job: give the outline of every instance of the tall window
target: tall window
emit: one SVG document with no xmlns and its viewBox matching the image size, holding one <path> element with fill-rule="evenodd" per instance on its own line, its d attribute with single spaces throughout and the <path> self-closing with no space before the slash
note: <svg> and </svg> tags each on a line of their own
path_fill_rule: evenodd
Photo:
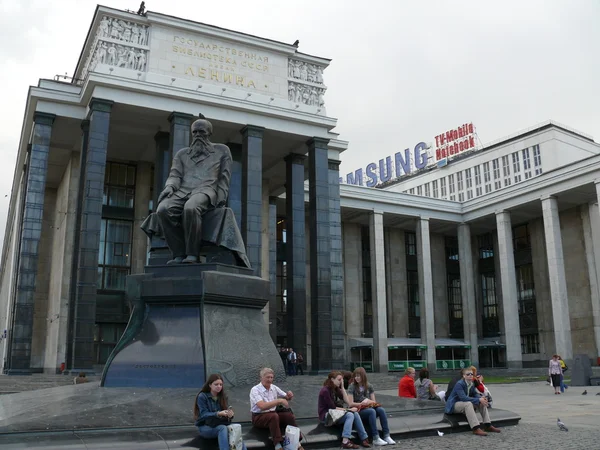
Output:
<svg viewBox="0 0 600 450">
<path fill-rule="evenodd" d="M 445 243 L 446 259 L 453 261 L 459 261 L 458 239 L 454 237 L 445 237 Z"/>
<path fill-rule="evenodd" d="M 539 341 L 539 335 L 536 333 L 532 334 L 521 335 L 521 352 L 525 354 L 540 353 L 539 346 L 540 348 Z"/>
<path fill-rule="evenodd" d="M 417 186 L 417 195 L 422 196 L 422 184 L 421 186 Z"/>
<path fill-rule="evenodd" d="M 512 152 L 513 171 L 514 175 L 514 182 L 517 183 L 521 181 L 520 167 L 519 154 L 518 152 L 514 152 L 513 154 Z"/>
<path fill-rule="evenodd" d="M 476 196 L 478 197 L 482 195 L 481 176 L 481 166 L 478 165 L 474 167 L 475 182 L 476 192 Z"/>
<path fill-rule="evenodd" d="M 541 155 L 539 145 L 535 145 L 533 148 L 534 164 L 535 171 L 535 175 L 539 175 L 542 174 L 542 168 Z"/>
<path fill-rule="evenodd" d="M 437 180 L 433 180 L 432 182 L 432 186 L 433 196 L 435 198 L 439 198 L 438 186 L 438 182 Z"/>
<path fill-rule="evenodd" d="M 530 237 L 528 231 L 528 225 L 527 224 L 519 226 L 513 228 L 513 247 L 514 251 L 529 249 L 531 248 Z"/>
<path fill-rule="evenodd" d="M 479 249 L 479 259 L 493 258 L 494 256 L 493 238 L 492 233 L 486 233 L 478 236 Z"/>
<path fill-rule="evenodd" d="M 134 208 L 135 178 L 135 166 L 118 163 L 110 162 L 106 164 L 103 205 L 117 207 Z"/>
<path fill-rule="evenodd" d="M 463 192 L 464 188 L 463 179 L 463 175 L 462 171 L 460 171 L 456 173 L 457 177 L 457 188 L 459 193 L 462 192 Z"/>
<path fill-rule="evenodd" d="M 448 177 L 449 192 L 451 195 L 455 193 L 455 187 L 454 178 L 454 174 L 450 174 Z"/>
<path fill-rule="evenodd" d="M 430 197 L 431 196 L 430 193 L 430 183 L 425 183 L 425 195 L 426 197 Z"/>
<path fill-rule="evenodd" d="M 407 285 L 408 305 L 409 327 L 409 335 L 412 337 L 420 337 L 420 310 L 419 297 L 418 272 L 415 270 L 407 270 Z"/>
<path fill-rule="evenodd" d="M 445 199 L 447 196 L 446 179 L 447 178 L 443 177 L 440 179 L 441 197 L 441 198 Z"/>
<path fill-rule="evenodd" d="M 523 167 L 525 174 L 525 180 L 526 180 L 532 177 L 531 170 L 531 165 L 529 148 L 527 148 L 523 150 L 522 151 Z"/>
<path fill-rule="evenodd" d="M 504 186 L 510 186 L 511 184 L 510 171 L 510 167 L 509 156 L 507 155 L 502 157 L 503 174 L 504 180 Z"/>
<path fill-rule="evenodd" d="M 471 169 L 469 168 L 465 170 L 465 174 L 466 184 L 467 189 L 471 189 L 472 187 L 472 182 Z"/>
<path fill-rule="evenodd" d="M 484 273 L 480 274 L 482 293 L 483 309 L 482 313 L 483 317 L 483 337 L 493 337 L 498 335 L 499 329 L 499 325 L 498 306 L 496 292 L 496 284 L 495 273 L 491 272 L 492 273 Z"/>
<path fill-rule="evenodd" d="M 492 162 L 493 167 L 494 185 L 494 189 L 497 190 L 501 189 L 501 183 L 500 179 L 501 179 L 500 175 L 499 160 L 495 158 Z"/>
<path fill-rule="evenodd" d="M 485 187 L 485 193 L 490 193 L 492 189 L 491 185 L 491 181 L 490 166 L 489 162 L 487 162 L 483 164 L 484 179 Z"/>
<path fill-rule="evenodd" d="M 131 264 L 131 257 L 132 225 L 132 221 L 109 219 L 102 219 L 100 234 L 100 242 L 98 266 L 98 289 L 115 290 L 125 290 L 125 283 L 126 277 L 130 274 Z"/>
<path fill-rule="evenodd" d="M 372 305 L 372 282 L 371 275 L 370 238 L 369 227 L 362 227 L 361 231 L 362 253 L 363 297 L 364 334 L 368 337 L 372 337 L 373 329 L 373 325 L 372 320 L 373 316 Z"/>
<path fill-rule="evenodd" d="M 283 259 L 278 258 L 276 270 L 277 283 L 276 296 L 277 312 L 284 315 L 287 311 L 287 262 L 283 256 Z M 287 243 L 287 237 L 286 222 L 284 218 L 277 218 L 276 235 L 276 239 L 278 251 L 278 254 L 285 255 L 285 250 Z"/>
<path fill-rule="evenodd" d="M 406 255 L 417 255 L 416 240 L 416 233 L 409 232 L 405 232 L 405 239 Z"/>
<path fill-rule="evenodd" d="M 409 191 L 410 194 L 415 194 L 415 188 L 411 188 Z"/>
<path fill-rule="evenodd" d="M 447 273 L 447 291 L 449 314 L 449 324 L 452 337 L 459 337 L 464 336 L 462 303 L 461 293 L 460 274 L 458 273 Z"/>
</svg>

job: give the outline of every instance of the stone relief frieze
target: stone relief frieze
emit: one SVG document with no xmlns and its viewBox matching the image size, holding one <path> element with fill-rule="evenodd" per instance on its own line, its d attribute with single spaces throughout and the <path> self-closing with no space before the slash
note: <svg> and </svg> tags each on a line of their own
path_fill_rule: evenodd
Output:
<svg viewBox="0 0 600 450">
<path fill-rule="evenodd" d="M 324 96 L 326 88 L 323 82 L 323 67 L 318 65 L 297 60 L 288 59 L 288 100 L 298 104 L 302 103 L 311 106 L 324 107 Z"/>
<path fill-rule="evenodd" d="M 149 30 L 148 26 L 120 19 L 103 16 L 91 46 L 92 50 L 88 56 L 80 78 L 85 79 L 89 71 L 93 71 L 99 63 L 134 70 L 145 73 L 147 63 L 148 49 L 136 48 L 139 46 L 148 47 Z"/>
<path fill-rule="evenodd" d="M 288 100 L 297 103 L 301 103 L 312 106 L 323 107 L 324 105 L 324 97 L 325 89 L 293 82 L 289 81 L 288 84 Z"/>
</svg>

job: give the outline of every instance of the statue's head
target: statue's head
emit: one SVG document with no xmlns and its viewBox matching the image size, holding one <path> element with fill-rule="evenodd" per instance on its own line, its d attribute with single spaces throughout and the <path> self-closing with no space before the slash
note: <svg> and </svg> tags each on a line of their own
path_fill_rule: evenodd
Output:
<svg viewBox="0 0 600 450">
<path fill-rule="evenodd" d="M 199 138 L 205 140 L 209 138 L 212 134 L 212 124 L 208 120 L 204 119 L 198 119 L 192 123 L 191 128 L 192 140 Z"/>
</svg>

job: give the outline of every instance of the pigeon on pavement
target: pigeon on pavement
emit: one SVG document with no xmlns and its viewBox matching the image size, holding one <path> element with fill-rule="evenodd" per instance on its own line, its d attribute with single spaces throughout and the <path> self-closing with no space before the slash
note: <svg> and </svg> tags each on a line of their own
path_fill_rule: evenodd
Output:
<svg viewBox="0 0 600 450">
<path fill-rule="evenodd" d="M 444 435 L 444 433 L 438 430 L 437 431 L 439 437 L 440 435 L 440 437 Z"/>
<path fill-rule="evenodd" d="M 568 433 L 568 428 L 566 426 L 560 419 L 561 418 L 557 418 L 557 425 L 561 431 L 567 431 Z"/>
<path fill-rule="evenodd" d="M 580 395 L 587 395 L 587 390 L 583 390 L 585 391 Z"/>
</svg>

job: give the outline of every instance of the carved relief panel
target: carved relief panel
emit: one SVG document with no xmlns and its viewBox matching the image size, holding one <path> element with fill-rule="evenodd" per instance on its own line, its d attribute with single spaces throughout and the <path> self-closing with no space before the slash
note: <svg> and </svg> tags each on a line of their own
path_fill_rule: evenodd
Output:
<svg viewBox="0 0 600 450">
<path fill-rule="evenodd" d="M 315 64 L 293 59 L 288 59 L 288 99 L 295 103 L 300 103 L 312 106 L 320 107 L 324 107 L 324 95 L 327 87 L 323 84 L 323 73 L 324 67 Z"/>
<path fill-rule="evenodd" d="M 81 76 L 84 80 L 89 71 L 93 71 L 98 64 L 102 64 L 134 70 L 140 72 L 145 72 L 147 67 L 149 27 L 144 25 L 118 18 L 103 16 L 98 27 L 91 47 L 92 49 L 86 61 Z"/>
</svg>

